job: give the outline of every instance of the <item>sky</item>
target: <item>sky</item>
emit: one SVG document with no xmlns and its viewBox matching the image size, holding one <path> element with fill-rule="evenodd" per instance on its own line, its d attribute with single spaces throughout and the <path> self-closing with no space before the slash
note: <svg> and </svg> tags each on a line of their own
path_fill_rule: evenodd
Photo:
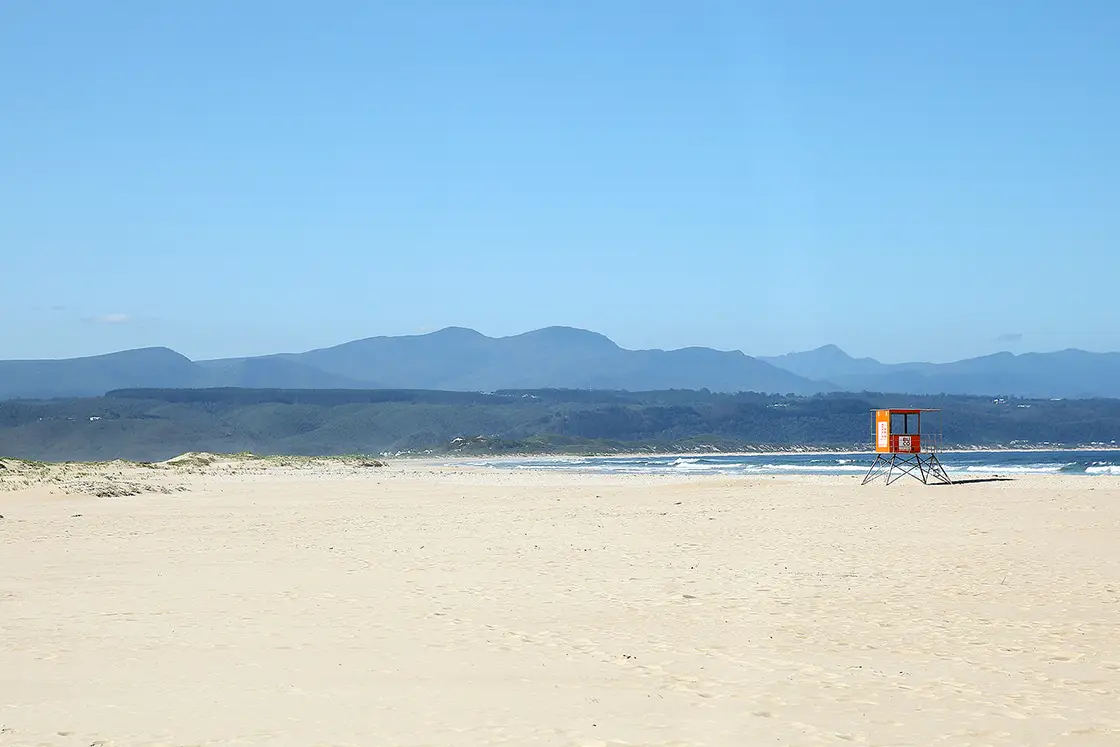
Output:
<svg viewBox="0 0 1120 747">
<path fill-rule="evenodd" d="M 419 334 L 454 325 L 501 337 L 555 324 L 596 330 L 629 348 L 708 346 L 764 356 L 836 343 L 852 354 L 886 361 L 955 359 L 999 351 L 1120 350 L 1120 313 L 1114 303 L 1120 260 L 1120 2 L 1011 0 L 923 3 L 805 0 L 639 0 L 346 2 L 12 0 L 0 8 L 0 358 L 59 358 L 161 344 L 195 359 L 304 350 L 375 335 Z"/>
</svg>

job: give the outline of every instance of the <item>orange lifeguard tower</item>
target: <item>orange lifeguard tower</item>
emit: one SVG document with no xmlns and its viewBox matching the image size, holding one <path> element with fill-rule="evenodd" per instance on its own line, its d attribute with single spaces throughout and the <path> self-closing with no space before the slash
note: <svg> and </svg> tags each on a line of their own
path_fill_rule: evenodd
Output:
<svg viewBox="0 0 1120 747">
<path fill-rule="evenodd" d="M 937 456 L 942 440 L 940 409 L 878 409 L 871 411 L 872 438 L 877 458 L 860 484 L 866 484 L 885 474 L 888 485 L 908 474 L 926 484 L 952 482 Z M 923 430 L 922 415 L 926 414 L 927 427 L 936 413 L 936 427 L 928 427 Z"/>
</svg>

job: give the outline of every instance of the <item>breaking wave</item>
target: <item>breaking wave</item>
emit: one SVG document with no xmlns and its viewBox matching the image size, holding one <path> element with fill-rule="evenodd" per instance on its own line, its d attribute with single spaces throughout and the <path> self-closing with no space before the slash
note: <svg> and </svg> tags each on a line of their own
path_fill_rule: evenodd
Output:
<svg viewBox="0 0 1120 747">
<path fill-rule="evenodd" d="M 791 454 L 580 457 L 520 458 L 479 460 L 466 463 L 475 466 L 524 470 L 597 473 L 683 475 L 758 475 L 819 474 L 849 475 L 866 472 L 875 455 L 864 453 L 825 454 L 789 453 Z M 940 458 L 950 475 L 1033 475 L 1060 474 L 1098 476 L 1120 476 L 1120 451 L 1015 451 L 995 452 L 971 451 L 941 454 Z"/>
</svg>

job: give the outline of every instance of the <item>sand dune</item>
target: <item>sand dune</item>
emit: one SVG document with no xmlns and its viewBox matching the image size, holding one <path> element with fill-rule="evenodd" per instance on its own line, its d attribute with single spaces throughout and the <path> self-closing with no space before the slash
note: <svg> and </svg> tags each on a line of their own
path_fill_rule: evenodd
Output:
<svg viewBox="0 0 1120 747">
<path fill-rule="evenodd" d="M 383 468 L 327 461 L 256 462 L 189 460 L 179 465 L 31 467 L 12 463 L 0 476 L 0 671 L 0 745 L 817 745 L 1117 745 L 1120 738 L 1120 484 L 1109 478 L 1036 478 L 943 488 L 858 486 L 858 478 L 694 478 L 505 473 L 400 463 Z M 108 482 L 143 488 L 92 495 Z"/>
</svg>

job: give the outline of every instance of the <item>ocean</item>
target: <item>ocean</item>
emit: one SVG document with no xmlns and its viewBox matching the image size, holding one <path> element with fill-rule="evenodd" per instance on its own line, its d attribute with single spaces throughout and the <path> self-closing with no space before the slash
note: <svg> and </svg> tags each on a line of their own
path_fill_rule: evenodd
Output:
<svg viewBox="0 0 1120 747">
<path fill-rule="evenodd" d="M 815 474 L 846 475 L 866 473 L 875 457 L 870 453 L 783 454 L 735 455 L 638 456 L 505 458 L 473 460 L 470 465 L 509 469 L 631 474 L 660 474 L 675 475 L 694 474 L 739 475 Z M 1033 451 L 976 451 L 939 453 L 939 458 L 951 477 L 956 476 L 1051 474 L 1096 475 L 1120 475 L 1120 451 Z"/>
</svg>

